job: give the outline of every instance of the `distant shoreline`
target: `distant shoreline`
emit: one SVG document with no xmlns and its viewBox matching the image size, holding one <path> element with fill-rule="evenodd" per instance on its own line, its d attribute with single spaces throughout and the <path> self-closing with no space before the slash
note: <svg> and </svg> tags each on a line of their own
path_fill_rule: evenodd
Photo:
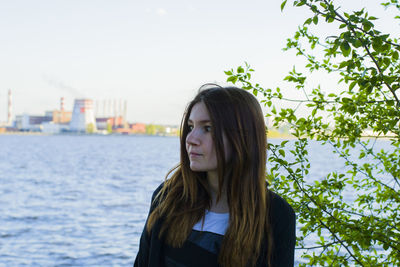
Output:
<svg viewBox="0 0 400 267">
<path fill-rule="evenodd" d="M 105 134 L 95 133 L 91 134 L 81 133 L 57 133 L 55 134 L 39 132 L 0 132 L 0 136 L 3 135 L 23 135 L 44 136 L 58 136 L 56 135 L 65 136 L 69 136 L 67 135 L 74 136 L 144 136 L 165 137 L 180 137 L 177 135 L 165 135 L 161 134 L 157 135 L 143 134 L 117 134 L 119 133 Z M 267 138 L 270 139 L 294 139 L 294 136 L 287 134 L 279 134 L 276 133 L 269 135 L 268 133 Z"/>
<path fill-rule="evenodd" d="M 167 135 L 159 134 L 161 135 L 141 134 L 124 134 L 114 133 L 108 134 L 94 133 L 90 134 L 84 133 L 55 133 L 57 134 L 38 132 L 0 132 L 0 136 L 5 135 L 37 136 L 134 136 L 141 137 L 139 136 L 158 137 L 180 137 L 177 135 Z M 290 134 L 286 133 L 282 133 L 275 131 L 269 131 L 267 135 L 267 140 L 274 139 L 279 139 L 292 140 L 297 138 Z M 386 140 L 391 138 L 395 138 L 395 136 L 380 136 L 379 139 Z M 376 138 L 376 136 L 364 136 L 360 139 L 371 139 Z"/>
<path fill-rule="evenodd" d="M 109 134 L 93 133 L 67 133 L 59 133 L 51 134 L 53 133 L 33 132 L 24 132 L 20 131 L 22 132 L 0 132 L 0 136 L 3 135 L 23 135 L 44 136 L 145 136 L 166 137 L 179 137 L 176 135 L 167 135 L 159 134 L 161 135 L 137 134 L 125 134 L 113 133 Z"/>
</svg>

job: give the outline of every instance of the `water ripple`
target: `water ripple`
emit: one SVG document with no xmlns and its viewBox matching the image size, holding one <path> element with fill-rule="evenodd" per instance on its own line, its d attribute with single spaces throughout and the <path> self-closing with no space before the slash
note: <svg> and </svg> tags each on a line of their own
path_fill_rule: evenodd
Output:
<svg viewBox="0 0 400 267">
<path fill-rule="evenodd" d="M 0 154 L 0 209 L 0 266 L 131 266 L 136 253 L 139 239 L 147 213 L 152 190 L 163 181 L 165 173 L 179 160 L 178 138 L 162 138 L 119 136 L 0 136 L 0 146 L 4 152 Z"/>
<path fill-rule="evenodd" d="M 131 266 L 138 249 L 139 241 L 148 212 L 152 192 L 164 179 L 165 174 L 179 161 L 179 140 L 175 138 L 119 136 L 16 136 L 0 135 L 0 196 L 0 266 Z M 333 169 L 340 169 L 344 162 L 332 159 L 329 153 L 321 152 L 320 148 L 314 146 L 310 151 L 313 179 L 321 177 Z M 326 162 L 331 162 L 328 167 Z"/>
</svg>

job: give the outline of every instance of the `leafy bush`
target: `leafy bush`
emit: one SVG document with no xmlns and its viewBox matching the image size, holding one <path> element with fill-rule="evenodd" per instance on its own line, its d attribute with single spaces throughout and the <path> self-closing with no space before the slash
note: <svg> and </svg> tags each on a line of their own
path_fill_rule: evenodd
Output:
<svg viewBox="0 0 400 267">
<path fill-rule="evenodd" d="M 275 127 L 290 125 L 291 133 L 295 138 L 288 151 L 288 140 L 276 145 L 269 144 L 269 169 L 267 175 L 273 189 L 285 196 L 296 211 L 300 230 L 297 240 L 298 253 L 302 254 L 303 266 L 315 265 L 330 266 L 400 266 L 400 222 L 399 217 L 400 189 L 400 144 L 399 131 L 400 110 L 399 91 L 400 83 L 399 40 L 388 33 L 383 33 L 375 27 L 374 22 L 377 18 L 369 15 L 365 9 L 346 13 L 336 6 L 333 0 L 291 0 L 295 7 L 309 8 L 311 14 L 288 41 L 285 50 L 293 49 L 307 61 L 304 68 L 308 71 L 307 75 L 293 69 L 284 79 L 305 94 L 303 99 L 292 99 L 280 88 L 265 88 L 251 81 L 251 75 L 254 70 L 247 64 L 225 72 L 228 76 L 227 80 L 263 97 L 262 101 L 268 109 L 267 116 L 272 117 Z M 308 152 L 310 139 L 332 150 L 345 162 L 344 168 L 328 173 L 322 177 L 306 178 L 312 175 Z M 327 73 L 332 79 L 337 79 L 339 90 L 330 94 L 320 86 L 307 89 L 307 80 L 310 75 L 317 72 Z M 338 35 L 322 38 L 314 34 L 311 29 L 319 27 L 323 23 L 335 25 Z M 293 101 L 298 103 L 298 108 L 277 108 L 276 101 Z M 400 10 L 399 0 L 392 0 L 381 3 L 385 7 Z M 386 139 L 387 145 L 382 149 L 377 149 L 377 139 Z M 343 192 L 352 192 L 355 199 L 344 201 Z M 299 106 L 305 106 L 306 114 L 299 112 Z M 393 18 L 397 28 L 400 16 Z M 310 245 L 317 235 L 317 243 Z M 286 4 L 286 0 L 281 5 L 282 11 Z"/>
</svg>

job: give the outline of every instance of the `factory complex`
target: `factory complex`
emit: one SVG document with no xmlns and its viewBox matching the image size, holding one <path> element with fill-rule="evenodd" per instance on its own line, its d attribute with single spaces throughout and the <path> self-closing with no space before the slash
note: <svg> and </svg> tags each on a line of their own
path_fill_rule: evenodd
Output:
<svg viewBox="0 0 400 267">
<path fill-rule="evenodd" d="M 148 125 L 141 123 L 128 123 L 126 119 L 127 101 L 122 107 L 122 101 L 119 101 L 119 109 L 116 101 L 103 101 L 103 111 L 102 116 L 95 116 L 99 109 L 99 104 L 96 105 L 96 110 L 92 99 L 75 99 L 72 111 L 68 111 L 64 109 L 64 97 L 60 98 L 60 108 L 57 110 L 46 111 L 43 115 L 36 115 L 24 114 L 15 116 L 14 121 L 12 118 L 12 97 L 11 90 L 8 90 L 8 97 L 7 121 L 0 124 L 0 133 L 26 132 L 33 133 L 41 132 L 47 134 L 139 134 L 162 135 L 178 135 L 178 127 L 174 126 Z M 114 112 L 111 112 L 113 107 Z"/>
</svg>

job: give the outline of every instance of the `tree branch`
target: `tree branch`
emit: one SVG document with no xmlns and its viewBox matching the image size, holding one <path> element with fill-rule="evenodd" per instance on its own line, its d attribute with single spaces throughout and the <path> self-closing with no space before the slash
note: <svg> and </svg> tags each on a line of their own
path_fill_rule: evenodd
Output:
<svg viewBox="0 0 400 267">
<path fill-rule="evenodd" d="M 356 262 L 362 266 L 364 266 L 359 260 L 352 252 L 344 243 L 344 241 L 339 238 L 333 230 L 320 219 L 318 218 L 319 223 L 332 234 L 332 235 L 339 243 L 343 245 L 343 246 L 351 256 L 354 260 Z M 284 167 L 291 177 L 293 178 L 297 185 L 305 196 L 318 207 L 323 211 L 329 215 L 329 216 L 334 218 L 333 215 L 328 212 L 324 209 L 310 196 L 308 194 L 302 187 L 298 181 L 291 173 L 285 164 Z M 278 156 L 275 151 L 272 151 L 275 156 L 278 157 Z M 306 209 L 309 209 L 308 205 Z"/>
<path fill-rule="evenodd" d="M 373 61 L 378 70 L 381 77 L 383 78 L 384 75 L 382 70 L 380 66 L 373 55 L 371 53 L 367 45 L 363 44 L 362 40 L 359 38 L 358 38 L 356 33 L 353 27 L 350 27 L 348 21 L 343 18 L 335 9 L 334 12 L 345 24 L 346 24 L 348 28 L 353 34 L 359 40 L 369 56 Z M 400 102 L 396 94 L 394 89 L 383 79 L 382 80 L 383 82 L 388 88 L 391 92 L 395 99 L 397 103 L 397 108 L 399 108 L 400 106 Z M 327 0 L 322 0 L 326 3 L 325 4 L 329 5 L 329 4 Z M 381 92 L 385 98 L 386 100 L 386 96 Z"/>
</svg>

